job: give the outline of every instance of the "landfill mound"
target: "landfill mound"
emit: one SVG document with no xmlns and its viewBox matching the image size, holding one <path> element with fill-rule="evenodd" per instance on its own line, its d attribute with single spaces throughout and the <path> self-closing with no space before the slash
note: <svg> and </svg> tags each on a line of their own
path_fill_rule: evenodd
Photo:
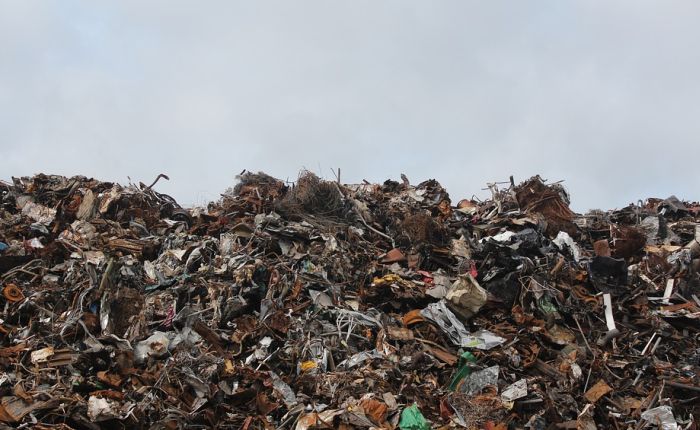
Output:
<svg viewBox="0 0 700 430">
<path fill-rule="evenodd" d="M 156 191 L 158 183 L 120 185 L 77 176 L 71 178 L 41 174 L 0 183 L 0 309 L 0 426 L 43 429 L 204 428 L 235 429 L 584 429 L 695 429 L 700 415 L 700 285 L 700 205 L 676 199 L 650 199 L 622 209 L 578 214 L 571 210 L 565 188 L 536 176 L 521 183 L 489 184 L 491 199 L 454 201 L 435 179 L 414 185 L 407 180 L 345 185 L 303 172 L 295 183 L 286 183 L 266 174 L 245 172 L 236 184 L 205 208 L 182 208 L 174 199 Z"/>
</svg>

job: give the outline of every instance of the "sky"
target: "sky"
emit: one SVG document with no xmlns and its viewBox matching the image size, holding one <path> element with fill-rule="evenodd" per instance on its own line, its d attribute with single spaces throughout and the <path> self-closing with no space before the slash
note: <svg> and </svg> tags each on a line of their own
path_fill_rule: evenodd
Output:
<svg viewBox="0 0 700 430">
<path fill-rule="evenodd" d="M 279 178 L 294 180 L 302 168 L 332 180 L 332 169 L 340 168 L 342 182 L 381 181 L 405 174 L 413 184 L 432 177 L 446 186 L 453 200 L 486 195 L 485 184 L 514 177 L 517 182 L 537 174 L 551 181 L 564 180 L 575 210 L 620 208 L 641 198 L 671 196 L 700 201 L 700 25 L 700 1 L 526 1 L 360 0 L 138 1 L 0 0 L 0 179 L 37 173 L 80 174 L 110 181 L 150 183 L 160 172 L 171 177 L 155 186 L 184 204 L 203 204 L 218 197 L 243 169 L 265 172 Z"/>
</svg>

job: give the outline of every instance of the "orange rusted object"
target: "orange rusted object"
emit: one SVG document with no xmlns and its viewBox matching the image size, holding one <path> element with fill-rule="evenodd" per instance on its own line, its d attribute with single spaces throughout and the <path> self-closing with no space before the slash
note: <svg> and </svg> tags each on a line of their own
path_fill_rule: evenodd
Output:
<svg viewBox="0 0 700 430">
<path fill-rule="evenodd" d="M 3 290 L 3 295 L 8 301 L 13 302 L 17 302 L 22 301 L 25 297 L 21 289 L 14 284 L 7 284 Z"/>
</svg>

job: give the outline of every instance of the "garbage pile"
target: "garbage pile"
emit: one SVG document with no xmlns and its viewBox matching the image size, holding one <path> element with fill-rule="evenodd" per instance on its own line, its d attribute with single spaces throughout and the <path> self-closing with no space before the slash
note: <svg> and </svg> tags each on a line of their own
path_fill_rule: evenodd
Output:
<svg viewBox="0 0 700 430">
<path fill-rule="evenodd" d="M 286 183 L 265 174 L 245 172 L 235 186 L 205 208 L 182 208 L 173 198 L 155 191 L 157 183 L 123 186 L 78 176 L 70 178 L 42 174 L 0 183 L 0 335 L 0 427 L 75 429 L 128 428 L 171 429 L 197 428 L 244 429 L 603 429 L 695 429 L 700 415 L 700 205 L 676 199 L 649 199 L 619 210 L 578 215 L 571 210 L 566 190 L 537 176 L 521 183 L 489 184 L 492 198 L 454 201 L 435 179 L 414 185 L 407 180 L 345 185 L 303 172 L 295 183 Z"/>
</svg>

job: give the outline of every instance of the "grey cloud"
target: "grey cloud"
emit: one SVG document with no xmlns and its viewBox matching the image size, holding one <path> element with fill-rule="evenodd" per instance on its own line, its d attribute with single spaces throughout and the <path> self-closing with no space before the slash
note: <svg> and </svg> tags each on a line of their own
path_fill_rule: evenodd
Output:
<svg viewBox="0 0 700 430">
<path fill-rule="evenodd" d="M 700 51 L 697 47 L 700 6 L 692 1 L 547 2 L 395 1 L 261 1 L 250 2 L 214 1 L 203 3 L 172 1 L 86 2 L 0 1 L 0 149 L 4 178 L 37 172 L 78 173 L 123 182 L 128 177 L 146 182 L 162 171 L 173 179 L 159 187 L 185 203 L 198 203 L 213 198 L 233 182 L 234 175 L 246 167 L 293 180 L 302 166 L 330 177 L 330 168 L 341 168 L 345 181 L 382 180 L 405 173 L 414 181 L 435 177 L 442 182 L 456 199 L 480 192 L 485 182 L 506 179 L 512 174 L 519 180 L 538 173 L 552 180 L 565 179 L 576 209 L 617 207 L 650 195 L 698 198 L 700 178 L 693 170 L 698 157 Z"/>
</svg>

